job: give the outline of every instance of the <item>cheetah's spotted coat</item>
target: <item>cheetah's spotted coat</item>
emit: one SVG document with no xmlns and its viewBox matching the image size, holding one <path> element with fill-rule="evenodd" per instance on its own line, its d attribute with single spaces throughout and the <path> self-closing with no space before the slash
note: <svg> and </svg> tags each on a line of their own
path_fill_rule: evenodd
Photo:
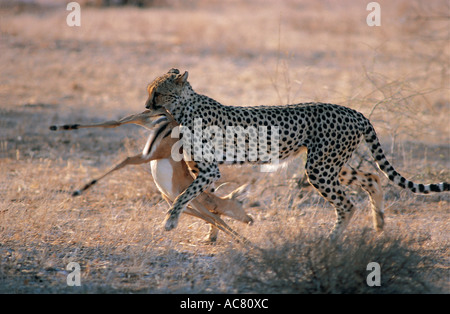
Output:
<svg viewBox="0 0 450 314">
<path fill-rule="evenodd" d="M 333 205 L 336 210 L 337 218 L 333 231 L 333 235 L 339 234 L 349 222 L 355 208 L 343 189 L 342 184 L 358 184 L 370 194 L 375 226 L 380 231 L 383 227 L 383 196 L 378 176 L 374 174 L 361 172 L 344 166 L 363 139 L 368 146 L 378 166 L 392 182 L 403 188 L 407 188 L 416 193 L 424 193 L 449 191 L 449 185 L 446 181 L 438 184 L 418 184 L 408 180 L 394 170 L 386 158 L 372 124 L 360 113 L 352 109 L 338 105 L 322 103 L 304 103 L 282 106 L 265 106 L 245 107 L 225 106 L 210 98 L 196 93 L 187 80 L 188 73 L 181 74 L 177 69 L 172 69 L 167 73 L 157 78 L 148 87 L 149 97 L 146 103 L 147 108 L 155 110 L 165 107 L 180 125 L 193 129 L 194 118 L 202 118 L 202 127 L 217 126 L 223 128 L 229 126 L 255 127 L 262 126 L 279 126 L 279 161 L 286 160 L 306 150 L 307 154 L 306 171 L 310 183 L 317 189 L 319 193 Z M 196 161 L 198 174 L 192 184 L 178 196 L 166 217 L 165 226 L 167 230 L 176 227 L 179 215 L 191 200 L 220 178 L 218 164 L 223 162 Z M 212 144 L 206 140 L 202 140 L 203 150 L 212 150 Z M 268 151 L 270 144 L 270 131 L 267 135 Z M 263 163 L 260 159 L 253 163 Z"/>
</svg>

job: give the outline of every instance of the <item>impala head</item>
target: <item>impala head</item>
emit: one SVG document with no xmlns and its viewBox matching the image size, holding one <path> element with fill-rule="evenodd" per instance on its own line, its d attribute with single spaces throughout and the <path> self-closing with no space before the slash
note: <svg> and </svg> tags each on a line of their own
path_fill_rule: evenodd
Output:
<svg viewBox="0 0 450 314">
<path fill-rule="evenodd" d="M 191 88 L 187 81 L 188 75 L 187 71 L 182 75 L 178 69 L 171 69 L 165 74 L 157 78 L 151 83 L 147 86 L 147 90 L 149 95 L 145 105 L 146 108 L 152 110 L 157 110 L 164 107 L 170 110 L 169 105 L 176 104 L 181 95 L 186 88 Z"/>
<path fill-rule="evenodd" d="M 248 193 L 251 186 L 250 184 L 244 184 L 236 189 L 226 196 L 220 197 L 221 201 L 218 205 L 224 211 L 220 211 L 221 213 L 226 215 L 230 217 L 248 224 L 253 224 L 253 218 L 246 213 L 244 209 L 244 201 Z M 216 189 L 217 190 L 222 186 L 225 184 L 223 184 Z"/>
</svg>

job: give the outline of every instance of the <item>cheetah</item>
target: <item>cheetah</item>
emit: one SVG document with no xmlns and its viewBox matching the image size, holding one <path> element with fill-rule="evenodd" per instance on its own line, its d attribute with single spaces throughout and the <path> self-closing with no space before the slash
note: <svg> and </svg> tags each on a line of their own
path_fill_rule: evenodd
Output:
<svg viewBox="0 0 450 314">
<path fill-rule="evenodd" d="M 346 163 L 364 138 L 379 169 L 395 184 L 416 193 L 426 193 L 449 191 L 449 184 L 445 182 L 434 184 L 418 184 L 406 179 L 394 169 L 385 156 L 374 128 L 368 119 L 361 113 L 343 106 L 319 102 L 303 103 L 281 106 L 255 106 L 247 107 L 223 105 L 210 97 L 196 93 L 188 81 L 188 71 L 181 74 L 178 69 L 171 69 L 165 74 L 157 78 L 147 86 L 148 98 L 144 107 L 156 111 L 166 109 L 180 125 L 193 130 L 195 119 L 201 119 L 201 130 L 214 126 L 223 130 L 228 127 L 239 126 L 244 128 L 276 125 L 279 137 L 278 143 L 271 142 L 273 138 L 270 129 L 266 135 L 267 146 L 256 145 L 258 149 L 270 151 L 277 144 L 278 157 L 281 162 L 288 160 L 306 151 L 307 155 L 305 170 L 309 183 L 335 208 L 336 220 L 330 235 L 332 239 L 341 234 L 348 224 L 355 210 L 355 206 L 345 192 L 342 184 L 359 184 L 372 196 L 375 228 L 381 232 L 384 226 L 381 188 L 378 176 L 370 173 L 363 173 L 347 167 Z M 267 160 L 260 158 L 250 160 L 248 153 L 243 160 L 232 159 L 220 160 L 194 159 L 195 149 L 201 149 L 205 152 L 215 153 L 211 138 L 204 136 L 195 143 L 189 157 L 195 160 L 197 166 L 192 169 L 196 176 L 195 180 L 175 199 L 173 205 L 168 211 L 164 222 L 166 230 L 171 230 L 177 226 L 179 216 L 190 202 L 206 189 L 211 187 L 220 177 L 219 165 L 241 163 L 264 164 Z M 252 144 L 246 136 L 245 147 L 249 148 Z"/>
</svg>

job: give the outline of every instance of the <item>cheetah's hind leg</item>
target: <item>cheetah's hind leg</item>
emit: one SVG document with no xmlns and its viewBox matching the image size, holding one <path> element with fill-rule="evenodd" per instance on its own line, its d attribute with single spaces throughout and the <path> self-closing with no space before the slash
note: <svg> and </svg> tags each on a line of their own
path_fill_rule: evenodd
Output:
<svg viewBox="0 0 450 314">
<path fill-rule="evenodd" d="M 338 171 L 331 173 L 327 177 L 316 168 L 307 168 L 308 180 L 320 194 L 323 197 L 336 209 L 336 220 L 335 225 L 330 235 L 330 239 L 336 239 L 339 237 L 350 221 L 355 209 L 355 207 L 350 199 L 346 194 L 338 179 Z"/>
<path fill-rule="evenodd" d="M 375 229 L 379 232 L 383 231 L 384 221 L 384 198 L 383 191 L 381 185 L 380 177 L 376 174 L 368 172 L 364 172 L 359 170 L 354 169 L 348 166 L 344 166 L 340 173 L 339 180 L 342 185 L 355 185 L 359 186 L 368 193 L 370 199 L 373 222 Z"/>
</svg>

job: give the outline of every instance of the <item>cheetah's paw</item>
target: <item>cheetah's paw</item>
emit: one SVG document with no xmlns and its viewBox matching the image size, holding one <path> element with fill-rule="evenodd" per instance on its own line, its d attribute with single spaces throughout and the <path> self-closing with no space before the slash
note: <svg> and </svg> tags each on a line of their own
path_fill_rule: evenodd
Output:
<svg viewBox="0 0 450 314">
<path fill-rule="evenodd" d="M 178 223 L 178 217 L 169 213 L 168 213 L 164 221 L 165 230 L 168 231 L 172 230 L 172 229 L 176 228 L 176 227 Z"/>
</svg>

